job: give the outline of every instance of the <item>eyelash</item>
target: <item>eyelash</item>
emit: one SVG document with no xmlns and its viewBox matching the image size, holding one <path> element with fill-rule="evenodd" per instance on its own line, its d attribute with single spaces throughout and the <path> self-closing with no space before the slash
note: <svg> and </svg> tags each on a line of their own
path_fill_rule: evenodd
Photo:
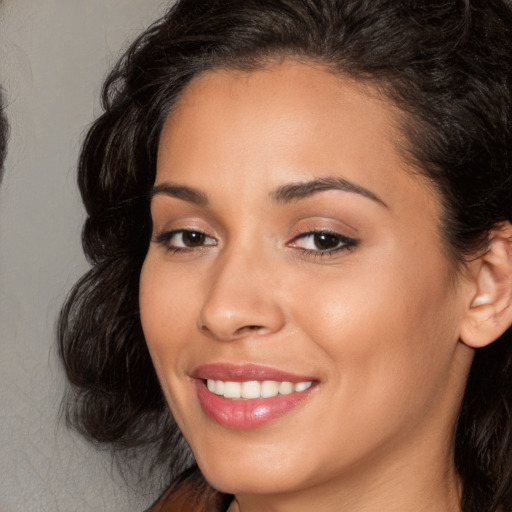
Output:
<svg viewBox="0 0 512 512">
<path fill-rule="evenodd" d="M 299 240 L 309 237 L 327 236 L 332 238 L 338 245 L 333 248 L 327 249 L 311 249 L 300 247 L 295 247 L 308 256 L 315 257 L 329 257 L 341 252 L 348 251 L 354 249 L 360 243 L 355 239 L 351 238 L 334 231 L 323 229 L 325 230 L 314 230 L 303 233 L 295 237 L 290 243 L 291 244 Z"/>
<path fill-rule="evenodd" d="M 343 251 L 348 251 L 353 249 L 360 243 L 354 239 L 330 230 L 312 230 L 296 236 L 288 245 L 300 251 L 304 254 L 311 257 L 328 257 Z M 154 242 L 165 247 L 170 253 L 181 253 L 202 250 L 206 247 L 217 245 L 217 240 L 203 232 L 198 230 L 185 229 L 181 229 L 158 234 L 154 239 Z M 293 245 L 299 240 L 303 240 L 309 237 L 318 237 L 320 236 L 327 236 L 332 238 L 338 245 L 333 248 L 327 249 L 310 249 Z M 216 242 L 207 244 L 202 243 L 196 246 L 174 246 L 170 243 L 173 238 L 179 234 L 183 235 L 188 234 L 196 234 L 205 239 L 210 239 Z"/>
<path fill-rule="evenodd" d="M 209 246 L 214 246 L 218 243 L 210 244 L 204 244 L 196 246 L 175 246 L 171 245 L 171 240 L 176 236 L 180 234 L 182 235 L 189 234 L 197 234 L 205 238 L 211 239 L 216 241 L 214 238 L 201 231 L 197 230 L 187 229 L 180 229 L 161 233 L 155 236 L 154 242 L 165 247 L 169 252 L 174 253 L 190 252 L 191 251 L 201 250 Z"/>
</svg>

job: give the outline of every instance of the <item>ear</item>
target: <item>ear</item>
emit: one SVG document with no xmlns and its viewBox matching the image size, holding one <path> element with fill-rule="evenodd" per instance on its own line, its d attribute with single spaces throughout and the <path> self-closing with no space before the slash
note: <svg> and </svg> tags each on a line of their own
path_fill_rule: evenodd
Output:
<svg viewBox="0 0 512 512">
<path fill-rule="evenodd" d="M 504 333 L 512 325 L 512 225 L 508 221 L 497 224 L 489 234 L 489 244 L 486 252 L 470 263 L 471 280 L 475 285 L 469 298 L 467 311 L 461 326 L 460 338 L 462 342 L 473 348 L 479 348 L 490 344 Z"/>
</svg>

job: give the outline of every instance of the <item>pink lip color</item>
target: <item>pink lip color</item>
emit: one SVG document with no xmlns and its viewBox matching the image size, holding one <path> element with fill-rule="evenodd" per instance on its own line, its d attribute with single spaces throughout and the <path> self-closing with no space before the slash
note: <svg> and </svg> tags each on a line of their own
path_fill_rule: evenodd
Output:
<svg viewBox="0 0 512 512">
<path fill-rule="evenodd" d="M 238 400 L 228 399 L 210 392 L 205 385 L 205 379 L 212 379 L 238 382 L 252 380 L 262 381 L 266 380 L 285 381 L 296 383 L 317 380 L 307 376 L 298 376 L 270 368 L 251 365 L 238 366 L 215 364 L 217 365 L 205 365 L 196 369 L 193 374 L 195 381 L 198 399 L 203 411 L 213 420 L 224 427 L 243 429 L 248 429 L 260 426 L 283 415 L 303 402 L 316 386 L 314 385 L 304 391 L 292 393 L 288 395 L 278 395 L 274 397 L 246 400 Z"/>
<path fill-rule="evenodd" d="M 229 364 L 210 364 L 197 367 L 192 374 L 193 378 L 206 380 L 211 379 L 238 382 L 253 380 L 263 381 L 266 380 L 274 380 L 280 382 L 286 381 L 294 383 L 310 381 L 317 381 L 318 379 L 312 376 L 300 376 L 272 368 L 250 364 L 241 366 Z"/>
</svg>

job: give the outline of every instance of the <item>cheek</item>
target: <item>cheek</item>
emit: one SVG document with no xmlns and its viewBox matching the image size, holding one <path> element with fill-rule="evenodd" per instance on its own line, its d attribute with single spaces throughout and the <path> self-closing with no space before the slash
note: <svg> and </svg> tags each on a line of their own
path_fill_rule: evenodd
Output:
<svg viewBox="0 0 512 512">
<path fill-rule="evenodd" d="M 139 298 L 141 322 L 148 349 L 165 397 L 180 428 L 186 430 L 187 420 L 190 415 L 187 411 L 190 404 L 190 399 L 183 395 L 183 382 L 188 380 L 184 370 L 187 365 L 187 358 L 189 354 L 190 326 L 194 326 L 194 320 L 191 315 L 194 294 L 190 292 L 193 287 L 190 282 L 184 284 L 172 277 L 158 261 L 151 260 L 151 255 L 146 259 L 141 272 Z"/>
<path fill-rule="evenodd" d="M 190 313 L 194 305 L 194 297 L 197 297 L 192 279 L 183 276 L 183 272 L 171 272 L 166 267 L 165 261 L 159 261 L 158 257 L 150 253 L 146 259 L 141 271 L 139 298 L 141 321 L 148 345 L 154 345 L 161 348 L 174 343 L 180 338 L 173 333 L 181 330 L 190 320 Z"/>
<path fill-rule="evenodd" d="M 165 388 L 165 381 L 168 377 L 169 367 L 174 368 L 177 351 L 175 346 L 180 338 L 175 332 L 180 329 L 180 321 L 183 317 L 182 305 L 184 301 L 177 300 L 179 292 L 165 274 L 159 265 L 152 261 L 149 255 L 142 268 L 140 282 L 139 301 L 141 322 L 147 345 L 151 355 L 157 374 Z"/>
<path fill-rule="evenodd" d="M 349 387 L 351 396 L 361 398 L 360 403 L 373 403 L 378 399 L 396 399 L 398 403 L 407 397 L 419 403 L 428 399 L 428 393 L 434 390 L 437 379 L 447 379 L 454 350 L 457 344 L 460 307 L 452 293 L 445 262 L 434 254 L 429 260 L 424 254 L 423 259 L 379 258 L 370 265 L 356 262 L 337 276 L 333 274 L 313 284 L 306 279 L 295 288 L 302 292 L 295 295 L 293 316 L 301 327 L 325 354 L 325 358 L 333 363 L 337 388 L 345 392 Z M 420 269 L 417 261 L 423 261 Z M 316 304 L 311 309 L 308 304 Z"/>
</svg>

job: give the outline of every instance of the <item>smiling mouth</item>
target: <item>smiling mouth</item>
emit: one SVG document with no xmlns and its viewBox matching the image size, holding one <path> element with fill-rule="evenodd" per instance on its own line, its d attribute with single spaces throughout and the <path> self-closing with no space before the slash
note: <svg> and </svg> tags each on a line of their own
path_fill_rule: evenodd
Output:
<svg viewBox="0 0 512 512">
<path fill-rule="evenodd" d="M 313 381 L 304 381 L 295 383 L 284 381 L 267 380 L 263 381 L 252 380 L 239 382 L 210 379 L 204 381 L 207 388 L 210 392 L 228 399 L 237 400 L 246 400 L 266 398 L 271 398 L 280 395 L 288 395 L 305 391 L 313 385 Z"/>
<path fill-rule="evenodd" d="M 250 429 L 259 427 L 288 413 L 297 408 L 315 393 L 321 381 L 311 375 L 300 375 L 269 367 L 251 364 L 239 365 L 227 363 L 205 364 L 195 368 L 190 375 L 195 386 L 197 399 L 202 410 L 210 419 L 224 427 L 238 429 Z"/>
</svg>

